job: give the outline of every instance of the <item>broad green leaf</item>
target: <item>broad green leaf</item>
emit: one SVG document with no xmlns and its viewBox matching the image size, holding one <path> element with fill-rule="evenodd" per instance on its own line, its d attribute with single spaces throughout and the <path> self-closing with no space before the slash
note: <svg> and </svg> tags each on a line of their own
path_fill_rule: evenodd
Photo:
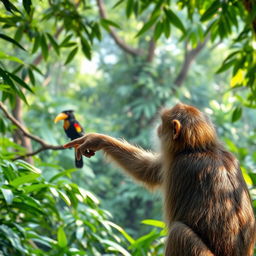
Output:
<svg viewBox="0 0 256 256">
<path fill-rule="evenodd" d="M 33 173 L 41 175 L 39 174 L 41 174 L 41 170 L 34 166 L 22 160 L 16 160 L 18 161 L 14 161 L 19 165 L 17 166 L 20 166 L 29 171 Z"/>
<path fill-rule="evenodd" d="M 40 34 L 37 34 L 34 39 L 34 45 L 33 43 L 32 53 L 35 53 L 38 49 L 40 44 L 40 40 L 41 38 Z"/>
<path fill-rule="evenodd" d="M 47 33 L 47 36 L 52 46 L 57 54 L 58 56 L 60 54 L 59 47 L 58 43 L 56 41 L 50 33 Z"/>
<path fill-rule="evenodd" d="M 217 12 L 221 5 L 221 1 L 217 0 L 213 2 L 209 8 L 205 11 L 201 17 L 200 21 L 203 22 L 208 20 L 213 17 L 216 13 L 217 15 Z"/>
<path fill-rule="evenodd" d="M 252 186 L 253 184 L 253 182 L 251 178 L 244 167 L 241 167 L 242 173 L 242 174 L 247 185 Z"/>
<path fill-rule="evenodd" d="M 126 11 L 126 16 L 129 18 L 131 15 L 133 10 L 134 0 L 127 0 Z"/>
<path fill-rule="evenodd" d="M 186 30 L 183 24 L 177 15 L 170 9 L 164 8 L 164 10 L 166 14 L 167 19 L 176 27 L 184 33 L 186 32 Z"/>
<path fill-rule="evenodd" d="M 3 52 L 0 52 L 0 59 L 5 59 L 15 62 L 22 64 L 24 64 L 24 62 L 20 59 L 17 57 L 9 55 Z"/>
<path fill-rule="evenodd" d="M 69 54 L 65 62 L 65 66 L 66 65 L 70 62 L 72 61 L 76 54 L 78 50 L 78 47 L 77 47 L 73 49 Z"/>
<path fill-rule="evenodd" d="M 115 8 L 125 1 L 126 0 L 119 0 L 112 8 L 114 9 Z"/>
<path fill-rule="evenodd" d="M 21 45 L 15 40 L 8 36 L 4 34 L 0 33 L 0 38 L 1 38 L 9 42 L 10 42 L 16 46 L 17 46 L 21 49 L 25 51 L 26 51 L 24 47 Z"/>
<path fill-rule="evenodd" d="M 28 84 L 27 84 L 21 79 L 17 76 L 11 73 L 8 73 L 10 77 L 22 87 L 33 93 L 33 91 L 29 86 Z"/>
<path fill-rule="evenodd" d="M 45 35 L 43 34 L 42 33 L 40 40 L 40 44 L 42 52 L 42 54 L 45 60 L 47 60 L 48 56 L 48 47 Z"/>
<path fill-rule="evenodd" d="M 91 47 L 87 40 L 83 38 L 81 40 L 82 50 L 85 56 L 90 60 L 91 58 Z"/>
<path fill-rule="evenodd" d="M 157 41 L 163 32 L 164 30 L 164 26 L 162 22 L 163 21 L 158 21 L 155 27 L 154 34 L 154 40 Z"/>
<path fill-rule="evenodd" d="M 71 206 L 71 202 L 69 198 L 65 193 L 60 190 L 57 190 L 60 196 L 67 205 L 67 206 Z"/>
<path fill-rule="evenodd" d="M 113 251 L 120 253 L 122 254 L 120 255 L 129 256 L 133 256 L 130 253 L 121 246 L 118 244 L 114 242 L 109 240 L 104 239 L 100 241 L 102 242 L 101 243 L 109 245 L 108 250 Z"/>
<path fill-rule="evenodd" d="M 141 221 L 142 223 L 148 225 L 161 228 L 166 228 L 166 226 L 164 222 L 157 220 L 150 219 L 146 219 L 146 220 Z"/>
<path fill-rule="evenodd" d="M 35 85 L 35 79 L 32 69 L 28 69 L 28 72 L 29 78 L 32 84 Z"/>
<path fill-rule="evenodd" d="M 128 240 L 130 244 L 132 244 L 136 241 L 127 233 L 126 233 L 124 229 L 116 224 L 110 221 L 105 221 L 106 223 L 120 232 L 127 240 L 127 242 Z"/>
<path fill-rule="evenodd" d="M 72 38 L 72 34 L 70 34 L 65 37 L 65 38 L 60 44 L 61 48 L 64 44 L 65 46 L 70 40 Z"/>
<path fill-rule="evenodd" d="M 33 184 L 35 185 L 30 185 L 23 188 L 23 189 L 25 193 L 29 193 L 40 190 L 43 188 L 49 187 L 51 185 L 47 184 Z"/>
<path fill-rule="evenodd" d="M 216 74 L 222 73 L 223 72 L 230 68 L 230 67 L 236 63 L 236 60 L 234 59 L 229 60 L 231 61 L 224 62 L 220 68 L 216 71 Z"/>
<path fill-rule="evenodd" d="M 232 118 L 232 122 L 235 122 L 241 118 L 242 114 L 242 108 L 240 107 L 236 107 L 234 111 L 233 110 Z"/>
<path fill-rule="evenodd" d="M 67 246 L 68 242 L 67 243 L 67 238 L 64 230 L 62 226 L 61 225 L 58 229 L 57 235 L 58 245 L 63 248 Z"/>
<path fill-rule="evenodd" d="M 8 189 L 1 188 L 2 193 L 7 204 L 10 205 L 12 203 L 14 196 L 12 192 L 12 190 Z"/>
<path fill-rule="evenodd" d="M 27 13 L 30 14 L 31 10 L 32 3 L 31 0 L 23 0 L 22 3 L 23 1 L 23 6 Z"/>
<path fill-rule="evenodd" d="M 106 19 L 101 19 L 100 22 L 105 29 L 109 27 L 110 26 L 115 27 L 119 29 L 121 29 L 119 25 L 116 23 L 110 20 Z"/>
<path fill-rule="evenodd" d="M 168 38 L 170 37 L 171 32 L 171 28 L 170 23 L 167 18 L 163 21 L 164 29 L 165 37 Z"/>
<path fill-rule="evenodd" d="M 244 81 L 244 77 L 245 71 L 241 69 L 239 69 L 236 74 L 237 75 L 233 76 L 230 82 L 230 86 L 232 87 L 236 87 L 235 86 L 243 83 Z"/>
<path fill-rule="evenodd" d="M 136 37 L 139 37 L 140 36 L 150 29 L 155 23 L 158 18 L 157 16 L 153 16 L 149 21 L 145 23 L 138 33 L 137 32 Z"/>
<path fill-rule="evenodd" d="M 99 24 L 97 23 L 95 23 L 92 29 L 93 29 L 93 33 L 95 34 L 99 41 L 100 40 L 102 39 L 102 37 Z"/>
<path fill-rule="evenodd" d="M 10 184 L 15 187 L 17 187 L 26 183 L 32 182 L 33 181 L 37 179 L 40 175 L 41 174 L 32 173 L 31 174 L 25 175 L 22 176 L 11 181 Z"/>
</svg>

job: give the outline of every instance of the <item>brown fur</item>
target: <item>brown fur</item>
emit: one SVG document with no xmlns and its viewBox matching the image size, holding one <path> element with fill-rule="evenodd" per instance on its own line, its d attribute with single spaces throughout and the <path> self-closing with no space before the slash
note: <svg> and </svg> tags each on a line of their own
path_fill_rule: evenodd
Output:
<svg viewBox="0 0 256 256">
<path fill-rule="evenodd" d="M 165 256 L 252 256 L 255 240 L 255 219 L 248 190 L 240 169 L 239 164 L 233 155 L 225 150 L 218 140 L 214 127 L 208 117 L 194 107 L 178 103 L 173 109 L 163 110 L 161 117 L 162 123 L 157 130 L 162 146 L 162 154 L 155 154 L 103 134 L 92 133 L 67 144 L 66 147 L 76 146 L 78 158 L 82 155 L 89 156 L 85 153 L 87 149 L 95 151 L 102 150 L 115 162 L 136 179 L 144 183 L 150 188 L 159 186 L 163 188 L 164 194 L 166 223 L 169 229 L 169 234 L 166 244 Z"/>
</svg>

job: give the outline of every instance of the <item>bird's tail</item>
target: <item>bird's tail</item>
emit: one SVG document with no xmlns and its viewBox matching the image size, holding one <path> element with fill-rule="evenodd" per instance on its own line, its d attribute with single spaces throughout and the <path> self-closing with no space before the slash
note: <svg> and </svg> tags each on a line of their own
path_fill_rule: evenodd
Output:
<svg viewBox="0 0 256 256">
<path fill-rule="evenodd" d="M 76 157 L 76 153 L 75 156 L 75 166 L 78 168 L 82 168 L 83 166 L 83 159 L 82 156 L 80 160 L 79 161 Z"/>
</svg>

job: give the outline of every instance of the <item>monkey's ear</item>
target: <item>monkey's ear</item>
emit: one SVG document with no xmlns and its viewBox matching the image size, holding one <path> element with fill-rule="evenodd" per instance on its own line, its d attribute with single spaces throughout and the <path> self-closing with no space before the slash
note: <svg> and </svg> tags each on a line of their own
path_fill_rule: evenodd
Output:
<svg viewBox="0 0 256 256">
<path fill-rule="evenodd" d="M 179 136 L 181 128 L 181 126 L 180 122 L 176 119 L 175 118 L 172 122 L 173 126 L 173 139 L 176 140 Z"/>
</svg>

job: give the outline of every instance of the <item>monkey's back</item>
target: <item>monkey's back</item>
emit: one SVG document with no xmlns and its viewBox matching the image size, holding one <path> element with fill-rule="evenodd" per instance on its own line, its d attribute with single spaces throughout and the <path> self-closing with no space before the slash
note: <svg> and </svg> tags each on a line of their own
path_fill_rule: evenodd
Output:
<svg viewBox="0 0 256 256">
<path fill-rule="evenodd" d="M 221 148 L 215 151 L 189 152 L 180 153 L 174 159 L 172 166 L 165 170 L 167 179 L 165 181 L 165 193 L 166 215 L 169 226 L 174 221 L 182 222 L 192 229 L 202 240 L 216 256 L 251 256 L 253 252 L 253 248 L 255 240 L 255 219 L 248 190 L 237 161 L 231 154 Z"/>
</svg>

